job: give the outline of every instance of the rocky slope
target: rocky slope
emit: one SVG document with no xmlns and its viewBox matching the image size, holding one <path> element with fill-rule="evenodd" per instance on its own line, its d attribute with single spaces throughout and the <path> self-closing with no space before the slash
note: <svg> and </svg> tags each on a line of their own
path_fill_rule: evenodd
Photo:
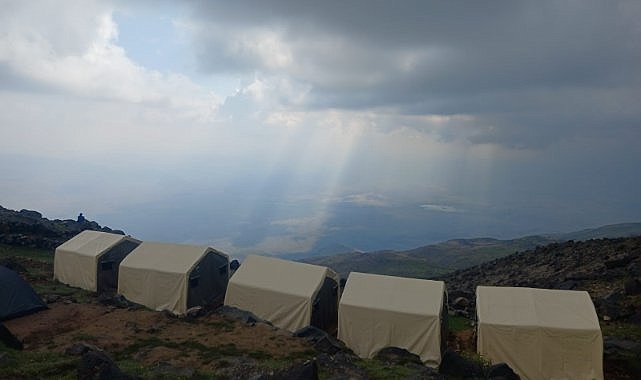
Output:
<svg viewBox="0 0 641 380">
<path fill-rule="evenodd" d="M 104 227 L 93 221 L 85 220 L 81 222 L 74 220 L 51 220 L 44 218 L 40 212 L 25 209 L 18 211 L 11 210 L 0 206 L 0 243 L 15 246 L 20 246 L 34 248 L 52 249 L 84 230 L 93 230 L 121 234 L 125 233 L 120 230 L 113 230 L 108 227 Z"/>
<path fill-rule="evenodd" d="M 585 290 L 590 293 L 601 319 L 608 320 L 624 320 L 636 323 L 641 323 L 641 237 L 590 240 L 582 242 L 569 241 L 564 243 L 556 243 L 490 261 L 477 266 L 457 271 L 441 277 L 447 284 L 451 302 L 455 301 L 462 296 L 473 304 L 475 287 L 479 285 L 502 286 L 520 286 L 540 288 L 575 290 Z"/>
</svg>

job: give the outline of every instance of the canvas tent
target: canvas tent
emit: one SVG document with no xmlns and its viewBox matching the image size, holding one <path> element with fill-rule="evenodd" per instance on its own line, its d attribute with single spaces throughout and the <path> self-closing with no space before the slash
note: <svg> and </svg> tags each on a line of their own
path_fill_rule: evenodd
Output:
<svg viewBox="0 0 641 380">
<path fill-rule="evenodd" d="M 118 268 L 121 261 L 135 248 L 139 245 L 140 241 L 127 236 L 97 231 L 85 230 L 56 248 L 54 260 L 54 279 L 71 286 L 77 287 L 96 292 L 116 291 L 118 282 Z"/>
<path fill-rule="evenodd" d="M 149 242 L 143 242 L 123 260 L 120 266 L 120 272 L 117 292 L 129 300 L 143 305 L 155 310 L 168 310 L 176 314 L 184 314 L 190 307 L 214 304 L 222 301 L 227 285 L 229 274 L 229 261 L 227 255 L 209 247 Z"/>
<path fill-rule="evenodd" d="M 506 362 L 524 379 L 603 379 L 602 361 L 603 342 L 597 315 L 588 293 L 583 291 L 554 290 L 512 287 L 500 287 L 478 286 L 476 292 L 476 298 L 478 325 L 477 345 L 478 353 L 494 362 Z"/>
<path fill-rule="evenodd" d="M 46 304 L 39 297 L 27 282 L 25 282 L 16 272 L 0 265 L 0 321 L 7 320 L 34 313 L 47 308 Z"/>
<path fill-rule="evenodd" d="M 447 313 L 445 282 L 351 272 L 346 283 L 339 306 L 339 320 L 338 337 L 361 358 L 372 358 L 383 348 L 391 346 L 402 348 L 418 355 L 426 365 L 437 367 L 440 363 L 446 340 L 445 330 Z"/>
<path fill-rule="evenodd" d="M 230 281 L 225 299 L 225 305 L 231 306 L 254 313 L 255 315 L 272 323 L 276 326 L 293 332 L 301 328 L 311 325 L 327 331 L 336 327 L 338 300 L 339 296 L 338 275 L 329 268 L 308 264 L 273 258 L 251 255 L 245 259 L 239 269 L 235 272 Z"/>
</svg>

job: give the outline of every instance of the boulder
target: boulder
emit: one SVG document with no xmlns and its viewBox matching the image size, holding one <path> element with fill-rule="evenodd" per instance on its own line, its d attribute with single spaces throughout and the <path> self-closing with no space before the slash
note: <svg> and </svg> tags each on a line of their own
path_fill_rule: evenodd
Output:
<svg viewBox="0 0 641 380">
<path fill-rule="evenodd" d="M 300 364 L 296 364 L 291 367 L 275 372 L 273 375 L 268 377 L 268 379 L 273 380 L 318 380 L 318 365 L 316 360 L 310 360 Z"/>
<path fill-rule="evenodd" d="M 456 309 L 464 309 L 469 306 L 470 302 L 468 298 L 464 297 L 457 297 L 452 304 L 452 306 Z"/>
<path fill-rule="evenodd" d="M 624 290 L 625 294 L 630 296 L 632 295 L 636 295 L 641 294 L 641 280 L 640 282 L 638 278 L 634 278 L 630 279 L 627 279 L 624 283 Z"/>
<path fill-rule="evenodd" d="M 91 351 L 102 351 L 101 349 L 93 345 L 83 342 L 73 344 L 65 349 L 65 354 L 69 355 L 78 356 L 79 356 Z"/>
<path fill-rule="evenodd" d="M 343 343 L 324 331 L 313 326 L 308 326 L 294 332 L 294 336 L 302 338 L 312 344 L 316 351 L 332 355 L 340 351 L 349 351 Z"/>
<path fill-rule="evenodd" d="M 404 349 L 396 347 L 386 347 L 379 351 L 374 358 L 375 359 L 386 363 L 398 365 L 405 365 L 409 363 L 418 365 L 422 367 L 423 364 L 419 356 L 408 351 Z"/>
<path fill-rule="evenodd" d="M 122 372 L 112 359 L 107 356 L 107 354 L 101 351 L 88 351 L 83 354 L 80 362 L 77 368 L 77 380 L 133 380 L 133 377 Z"/>
<path fill-rule="evenodd" d="M 505 363 L 500 363 L 493 365 L 487 369 L 486 376 L 487 380 L 520 380 L 520 376 L 515 373 L 510 366 Z"/>
<path fill-rule="evenodd" d="M 443 356 L 439 369 L 439 372 L 447 377 L 452 377 L 465 379 L 474 378 L 484 378 L 484 373 L 482 367 L 478 364 L 470 360 L 463 357 L 457 353 L 451 350 L 447 350 Z"/>
</svg>

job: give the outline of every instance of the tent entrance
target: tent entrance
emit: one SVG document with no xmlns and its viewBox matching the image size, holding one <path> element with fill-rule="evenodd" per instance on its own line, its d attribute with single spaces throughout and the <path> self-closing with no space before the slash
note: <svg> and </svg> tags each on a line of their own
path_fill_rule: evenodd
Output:
<svg viewBox="0 0 641 380">
<path fill-rule="evenodd" d="M 213 252 L 208 252 L 192 270 L 189 276 L 188 289 L 187 308 L 206 305 L 216 305 L 223 302 L 228 280 L 228 271 L 229 271 L 227 258 L 221 256 Z"/>
<path fill-rule="evenodd" d="M 338 284 L 333 278 L 325 277 L 323 284 L 316 297 L 313 302 L 311 321 L 311 325 L 332 334 L 336 332 L 338 323 Z"/>
<path fill-rule="evenodd" d="M 97 270 L 97 292 L 116 292 L 118 287 L 118 277 L 119 265 L 126 256 L 138 246 L 137 242 L 125 240 L 111 248 L 99 258 Z"/>
</svg>

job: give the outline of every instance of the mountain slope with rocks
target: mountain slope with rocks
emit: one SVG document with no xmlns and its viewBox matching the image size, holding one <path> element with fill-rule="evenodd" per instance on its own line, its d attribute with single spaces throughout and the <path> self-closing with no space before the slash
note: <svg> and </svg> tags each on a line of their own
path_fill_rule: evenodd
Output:
<svg viewBox="0 0 641 380">
<path fill-rule="evenodd" d="M 105 226 L 100 226 L 97 222 L 79 218 L 81 220 L 62 220 L 58 219 L 52 220 L 43 217 L 42 214 L 36 211 L 24 209 L 17 211 L 5 208 L 0 205 L 0 244 L 33 248 L 52 249 L 84 230 L 92 230 L 115 233 L 124 235 L 124 232 L 120 230 L 114 230 Z"/>
<path fill-rule="evenodd" d="M 582 242 L 569 241 L 564 243 L 556 243 L 490 261 L 477 266 L 457 271 L 441 277 L 448 285 L 448 291 L 452 300 L 463 296 L 473 301 L 475 288 L 479 285 L 500 286 L 511 286 L 588 291 L 594 302 L 600 318 L 607 320 L 624 320 L 641 324 L 641 237 L 626 238 L 589 240 Z"/>
</svg>

